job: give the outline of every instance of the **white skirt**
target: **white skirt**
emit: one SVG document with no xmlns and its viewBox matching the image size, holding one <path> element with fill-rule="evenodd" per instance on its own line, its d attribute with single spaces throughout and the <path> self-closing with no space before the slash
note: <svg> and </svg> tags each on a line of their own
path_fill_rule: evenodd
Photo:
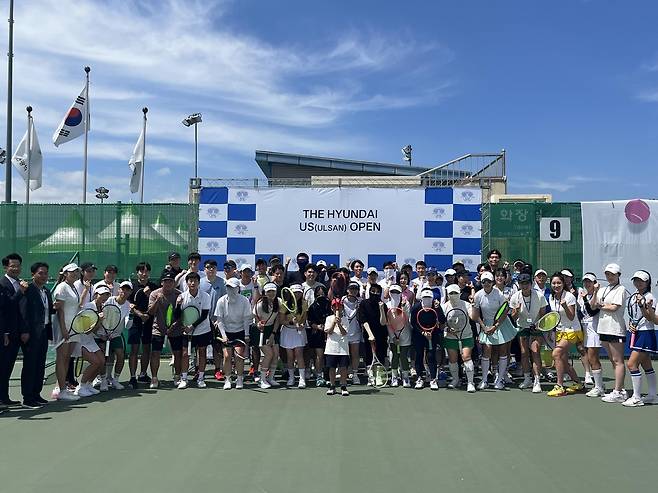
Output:
<svg viewBox="0 0 658 493">
<path fill-rule="evenodd" d="M 292 349 L 300 347 L 304 347 L 307 343 L 306 331 L 303 328 L 298 330 L 296 327 L 283 326 L 281 330 L 280 345 L 283 348 L 288 349 Z"/>
<path fill-rule="evenodd" d="M 88 350 L 91 354 L 101 350 L 94 338 L 92 334 L 80 334 L 77 341 L 74 345 L 72 352 L 72 357 L 78 357 L 82 356 L 82 349 L 83 347 Z"/>
<path fill-rule="evenodd" d="M 595 348 L 600 348 L 601 346 L 599 335 L 593 327 L 593 324 L 589 323 L 590 324 L 584 324 L 585 326 L 584 336 L 585 336 L 584 346 L 588 348 L 590 347 Z"/>
</svg>

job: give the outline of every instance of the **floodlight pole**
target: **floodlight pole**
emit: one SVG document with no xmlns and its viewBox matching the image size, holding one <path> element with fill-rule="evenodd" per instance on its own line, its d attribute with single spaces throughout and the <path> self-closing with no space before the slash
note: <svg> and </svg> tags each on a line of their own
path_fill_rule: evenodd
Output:
<svg viewBox="0 0 658 493">
<path fill-rule="evenodd" d="M 7 83 L 7 92 L 6 139 L 5 184 L 5 203 L 11 203 L 12 199 L 12 164 L 11 160 L 12 156 L 12 124 L 13 72 L 13 29 L 14 19 L 13 15 L 14 7 L 14 0 L 10 0 L 9 5 L 9 31 L 8 51 L 7 55 L 8 57 L 7 72 L 8 76 Z"/>
</svg>

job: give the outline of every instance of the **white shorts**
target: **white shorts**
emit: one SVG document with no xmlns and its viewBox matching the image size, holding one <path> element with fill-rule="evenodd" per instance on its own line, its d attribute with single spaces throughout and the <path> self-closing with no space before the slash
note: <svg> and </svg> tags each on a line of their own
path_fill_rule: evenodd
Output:
<svg viewBox="0 0 658 493">
<path fill-rule="evenodd" d="M 287 349 L 292 349 L 300 347 L 304 347 L 307 343 L 306 330 L 302 328 L 298 332 L 298 329 L 293 327 L 284 326 L 281 328 L 280 347 Z"/>
<path fill-rule="evenodd" d="M 82 349 L 83 347 L 91 353 L 95 352 L 100 351 L 100 348 L 94 339 L 93 334 L 82 334 L 78 336 L 78 340 L 74 346 L 72 352 L 72 357 L 78 357 L 82 356 Z"/>
</svg>

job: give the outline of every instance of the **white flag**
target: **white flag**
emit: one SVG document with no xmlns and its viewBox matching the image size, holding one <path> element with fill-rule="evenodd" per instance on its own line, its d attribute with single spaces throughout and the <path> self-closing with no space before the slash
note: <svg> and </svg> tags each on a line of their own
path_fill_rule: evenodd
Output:
<svg viewBox="0 0 658 493">
<path fill-rule="evenodd" d="M 131 193 L 136 193 L 140 190 L 142 169 L 144 158 L 144 132 L 143 129 L 134 148 L 132 156 L 129 161 L 129 166 L 132 172 L 130 183 L 130 189 Z"/>
<path fill-rule="evenodd" d="M 42 165 L 43 159 L 34 124 L 32 122 L 31 129 L 31 141 L 30 145 L 31 149 L 30 162 L 30 181 L 29 188 L 33 191 L 42 187 Z M 28 172 L 27 132 L 27 130 L 25 134 L 12 158 L 12 163 L 19 172 L 23 179 L 27 182 Z"/>
<path fill-rule="evenodd" d="M 63 143 L 70 141 L 84 134 L 85 130 L 85 122 L 89 123 L 88 104 L 86 96 L 86 86 L 85 86 L 68 111 L 57 129 L 53 135 L 53 142 L 56 147 Z"/>
</svg>

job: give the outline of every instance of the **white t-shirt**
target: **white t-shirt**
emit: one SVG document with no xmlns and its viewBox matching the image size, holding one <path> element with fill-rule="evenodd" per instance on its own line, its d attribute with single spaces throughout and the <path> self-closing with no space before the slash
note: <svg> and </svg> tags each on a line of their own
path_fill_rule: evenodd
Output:
<svg viewBox="0 0 658 493">
<path fill-rule="evenodd" d="M 600 288 L 596 299 L 601 303 L 606 304 L 613 304 L 621 306 L 616 311 L 612 312 L 601 309 L 599 313 L 599 319 L 597 328 L 597 332 L 600 334 L 622 337 L 626 336 L 626 325 L 624 315 L 627 299 L 626 289 L 620 283 L 615 286 L 607 286 L 604 288 Z"/>
<path fill-rule="evenodd" d="M 69 331 L 73 319 L 80 310 L 79 305 L 79 296 L 77 290 L 65 282 L 62 282 L 56 286 L 53 293 L 53 297 L 55 301 L 60 301 L 61 303 L 64 316 L 64 321 L 66 325 L 65 331 Z M 75 342 L 79 340 L 78 334 L 69 339 L 70 342 Z M 56 342 L 61 339 L 60 333 L 55 333 Z M 58 322 L 56 324 L 59 328 L 59 318 L 57 315 L 53 318 Z"/>
<path fill-rule="evenodd" d="M 496 289 L 492 289 L 488 295 L 483 288 L 475 294 L 474 301 L 474 309 L 480 309 L 482 314 L 482 318 L 486 326 L 490 327 L 493 325 L 496 312 L 506 300 L 501 292 Z"/>
<path fill-rule="evenodd" d="M 656 330 L 653 322 L 647 320 L 644 316 L 633 295 L 628 305 L 629 311 L 628 315 L 631 323 L 636 323 L 636 329 L 639 331 L 643 331 Z M 652 303 L 652 305 L 655 309 L 655 299 L 651 293 L 647 291 L 644 295 L 647 304 Z"/>
<path fill-rule="evenodd" d="M 253 279 L 247 284 L 243 284 L 241 279 L 240 282 L 239 289 L 241 295 L 248 299 L 248 300 L 252 305 L 255 298 L 255 296 L 258 290 L 258 286 L 254 284 Z"/>
<path fill-rule="evenodd" d="M 500 291 L 504 295 L 505 299 L 509 301 L 513 295 L 517 292 L 518 288 L 516 286 L 512 285 L 505 285 L 502 290 L 495 286 L 494 287 Z"/>
<path fill-rule="evenodd" d="M 361 335 L 361 327 L 359 323 L 357 315 L 359 303 L 358 300 L 352 302 L 346 296 L 342 298 L 343 304 L 343 314 L 346 319 L 347 327 L 348 337 L 350 341 L 355 342 L 360 341 Z"/>
<path fill-rule="evenodd" d="M 410 346 L 412 342 L 411 339 L 412 327 L 410 321 L 411 305 L 407 302 L 403 300 L 400 307 L 405 313 L 407 322 L 404 328 L 399 335 L 399 346 Z M 397 340 L 389 328 L 389 343 L 394 344 L 398 341 Z M 385 303 L 388 309 L 393 309 L 391 308 L 397 307 L 392 300 L 388 299 Z"/>
<path fill-rule="evenodd" d="M 250 325 L 252 321 L 252 312 L 250 303 L 246 297 L 240 295 L 230 299 L 230 304 L 228 294 L 221 297 L 218 301 L 214 312 L 220 331 L 223 330 L 228 333 L 236 333 L 242 331 L 248 333 Z"/>
<path fill-rule="evenodd" d="M 308 306 L 312 305 L 315 300 L 315 292 L 316 288 L 322 284 L 316 281 L 312 286 L 307 283 L 309 282 L 305 282 L 302 284 L 303 292 L 303 298 L 307 301 Z"/>
<path fill-rule="evenodd" d="M 272 301 L 268 301 L 268 312 L 265 312 L 263 305 L 263 298 L 261 298 L 255 305 L 253 309 L 253 313 L 256 318 L 256 322 L 261 321 L 264 323 L 264 326 L 271 326 L 275 324 L 278 315 L 278 311 L 274 309 Z"/>
<path fill-rule="evenodd" d="M 468 318 L 469 312 L 469 307 L 467 303 L 463 300 L 459 299 L 454 303 L 447 301 L 441 305 L 445 315 L 447 317 L 450 310 L 455 309 L 460 309 L 464 311 Z M 470 318 L 468 322 L 461 335 L 461 339 L 471 338 L 473 335 L 470 322 Z M 444 332 L 444 337 L 450 339 L 457 339 L 458 335 L 448 330 L 447 325 L 446 324 L 446 329 Z"/>
<path fill-rule="evenodd" d="M 325 349 L 325 354 L 330 355 L 349 355 L 349 347 L 347 329 L 347 317 L 343 316 L 341 321 L 346 332 L 346 335 L 342 335 L 340 330 L 337 324 L 333 326 L 333 332 L 327 334 Z M 325 327 L 331 327 L 334 323 L 335 315 L 329 315 L 325 322 Z"/>
<path fill-rule="evenodd" d="M 205 310 L 210 311 L 210 295 L 198 289 L 197 296 L 192 296 L 188 290 L 180 294 L 181 301 L 182 301 L 180 306 L 182 310 L 189 306 L 195 306 L 198 310 L 200 315 Z M 209 317 L 206 317 L 202 322 L 197 325 L 192 333 L 193 336 L 201 335 L 211 331 Z"/>
<path fill-rule="evenodd" d="M 537 322 L 541 308 L 545 307 L 547 304 L 546 298 L 536 290 L 532 289 L 528 297 L 524 296 L 522 291 L 518 291 L 513 294 L 509 302 L 510 304 L 510 308 L 518 311 L 517 325 L 522 328 L 526 329 Z"/>
<path fill-rule="evenodd" d="M 100 286 L 105 286 L 109 288 L 111 292 L 111 296 L 115 296 L 118 294 L 120 282 L 116 279 L 112 285 L 112 286 L 108 285 L 105 281 L 104 279 L 100 281 L 93 285 L 93 288 L 92 293 Z"/>
<path fill-rule="evenodd" d="M 78 293 L 81 298 L 82 296 L 85 288 L 83 282 L 79 279 L 74 282 L 74 286 Z M 94 287 L 95 285 L 90 286 L 89 292 L 86 295 L 82 301 L 86 303 L 91 302 L 93 301 Z"/>
<path fill-rule="evenodd" d="M 595 316 L 590 316 L 585 307 L 584 297 L 579 296 L 577 301 L 582 317 L 581 322 L 583 329 L 597 331 L 599 315 L 598 312 Z M 587 301 L 591 303 L 592 296 L 585 294 Z M 579 293 L 584 292 L 583 288 L 580 288 Z M 597 308 L 590 305 L 591 310 Z"/>
<path fill-rule="evenodd" d="M 197 271 L 200 277 L 200 281 L 199 286 L 200 291 L 205 291 L 209 290 L 207 281 L 205 281 L 206 275 L 204 271 Z M 185 278 L 190 271 L 186 271 L 186 272 L 179 280 L 178 284 L 178 288 L 182 293 L 188 290 L 187 282 Z M 196 329 L 195 332 L 196 334 Z"/>
<path fill-rule="evenodd" d="M 119 326 L 113 331 L 111 335 L 111 339 L 118 337 L 120 337 L 123 331 L 127 327 L 126 322 L 130 314 L 130 302 L 126 299 L 123 304 L 120 304 L 114 296 L 111 296 L 103 306 L 111 304 L 118 306 L 121 312 L 121 320 Z"/>
<path fill-rule="evenodd" d="M 552 293 L 549 299 L 549 305 L 552 311 L 558 312 L 560 316 L 560 321 L 557 327 L 558 331 L 568 332 L 579 331 L 581 330 L 580 323 L 576 314 L 575 313 L 575 306 L 577 302 L 575 296 L 569 292 L 563 291 L 559 300 L 555 298 Z M 562 307 L 562 302 L 566 302 L 567 306 L 574 306 L 574 316 L 573 320 L 569 320 L 569 319 L 563 306 Z"/>
</svg>

